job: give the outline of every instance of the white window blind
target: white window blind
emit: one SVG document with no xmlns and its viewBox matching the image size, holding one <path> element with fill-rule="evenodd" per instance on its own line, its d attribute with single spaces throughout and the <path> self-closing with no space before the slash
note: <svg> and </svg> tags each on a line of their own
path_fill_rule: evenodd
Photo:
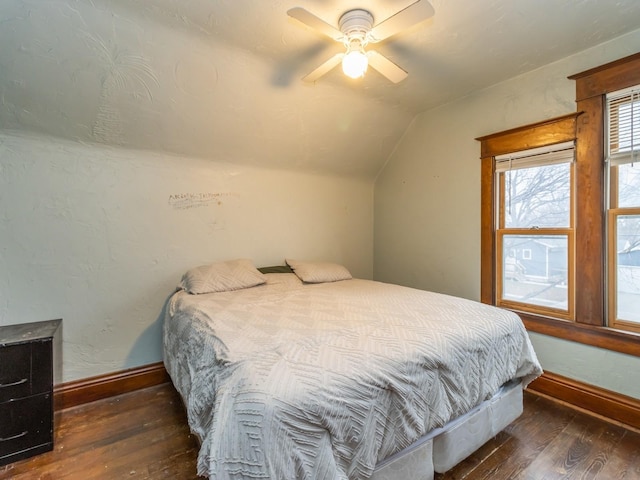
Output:
<svg viewBox="0 0 640 480">
<path fill-rule="evenodd" d="M 640 161 L 640 88 L 635 87 L 607 94 L 608 148 L 607 160 L 613 165 L 618 165 Z"/>
<path fill-rule="evenodd" d="M 501 155 L 495 157 L 495 168 L 497 173 L 505 172 L 510 170 L 528 168 L 539 166 L 553 165 L 574 162 L 574 141 L 562 143 Z"/>
</svg>

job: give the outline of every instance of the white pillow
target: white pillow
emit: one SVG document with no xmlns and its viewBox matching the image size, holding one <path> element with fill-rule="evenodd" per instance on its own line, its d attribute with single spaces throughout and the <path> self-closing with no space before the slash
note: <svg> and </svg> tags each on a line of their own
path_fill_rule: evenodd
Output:
<svg viewBox="0 0 640 480">
<path fill-rule="evenodd" d="M 321 283 L 352 279 L 352 275 L 344 266 L 333 263 L 311 262 L 306 262 L 287 259 L 286 262 L 293 270 L 296 275 L 304 282 L 309 283 Z"/>
<path fill-rule="evenodd" d="M 266 282 L 264 275 L 257 270 L 250 260 L 246 259 L 238 259 L 192 268 L 183 275 L 179 287 L 192 294 L 199 294 L 228 291 L 236 290 L 260 285 Z"/>
</svg>

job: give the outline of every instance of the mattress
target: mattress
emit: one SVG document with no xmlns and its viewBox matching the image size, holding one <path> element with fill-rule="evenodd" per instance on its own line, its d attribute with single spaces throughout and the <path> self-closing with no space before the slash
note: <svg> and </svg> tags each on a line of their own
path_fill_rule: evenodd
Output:
<svg viewBox="0 0 640 480">
<path fill-rule="evenodd" d="M 492 398 L 506 382 L 517 377 L 524 386 L 542 372 L 521 320 L 511 312 L 463 299 L 383 283 L 357 279 L 311 285 L 300 282 L 294 274 L 269 274 L 267 284 L 232 292 L 198 295 L 177 292 L 168 303 L 164 327 L 165 365 L 186 406 L 190 426 L 201 442 L 197 472 L 213 479 L 263 478 L 363 479 L 393 471 L 393 462 L 382 463 L 423 437 Z M 415 454 L 415 463 L 428 473 L 434 460 L 446 466 L 452 460 L 436 454 L 438 443 L 432 442 L 433 456 Z M 410 464 L 411 452 L 405 452 L 404 465 Z"/>
</svg>

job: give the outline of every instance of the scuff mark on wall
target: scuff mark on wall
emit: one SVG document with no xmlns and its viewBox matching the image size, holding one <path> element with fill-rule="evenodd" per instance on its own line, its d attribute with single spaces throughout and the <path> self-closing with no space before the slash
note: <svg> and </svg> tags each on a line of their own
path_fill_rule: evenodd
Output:
<svg viewBox="0 0 640 480">
<path fill-rule="evenodd" d="M 205 207 L 213 205 L 222 206 L 224 197 L 237 196 L 237 194 L 229 193 L 211 193 L 185 193 L 173 194 L 169 196 L 168 203 L 171 206 L 175 209 L 182 210 L 201 207 Z"/>
</svg>

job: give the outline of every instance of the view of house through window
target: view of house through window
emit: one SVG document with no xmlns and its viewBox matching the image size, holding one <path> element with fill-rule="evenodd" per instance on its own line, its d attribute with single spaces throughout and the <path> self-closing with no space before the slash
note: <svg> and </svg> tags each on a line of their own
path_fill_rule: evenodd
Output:
<svg viewBox="0 0 640 480">
<path fill-rule="evenodd" d="M 573 142 L 546 148 L 520 152 L 516 155 L 504 155 L 496 158 L 496 170 L 498 190 L 497 247 L 498 294 L 497 301 L 499 305 L 532 312 L 552 314 L 567 318 L 572 314 L 570 289 L 573 283 L 571 272 L 572 259 L 572 180 Z"/>
<path fill-rule="evenodd" d="M 609 242 L 609 322 L 612 326 L 640 331 L 640 163 L 640 86 L 607 95 L 608 127 L 608 151 L 607 160 L 609 184 L 609 215 L 608 220 Z"/>
</svg>

